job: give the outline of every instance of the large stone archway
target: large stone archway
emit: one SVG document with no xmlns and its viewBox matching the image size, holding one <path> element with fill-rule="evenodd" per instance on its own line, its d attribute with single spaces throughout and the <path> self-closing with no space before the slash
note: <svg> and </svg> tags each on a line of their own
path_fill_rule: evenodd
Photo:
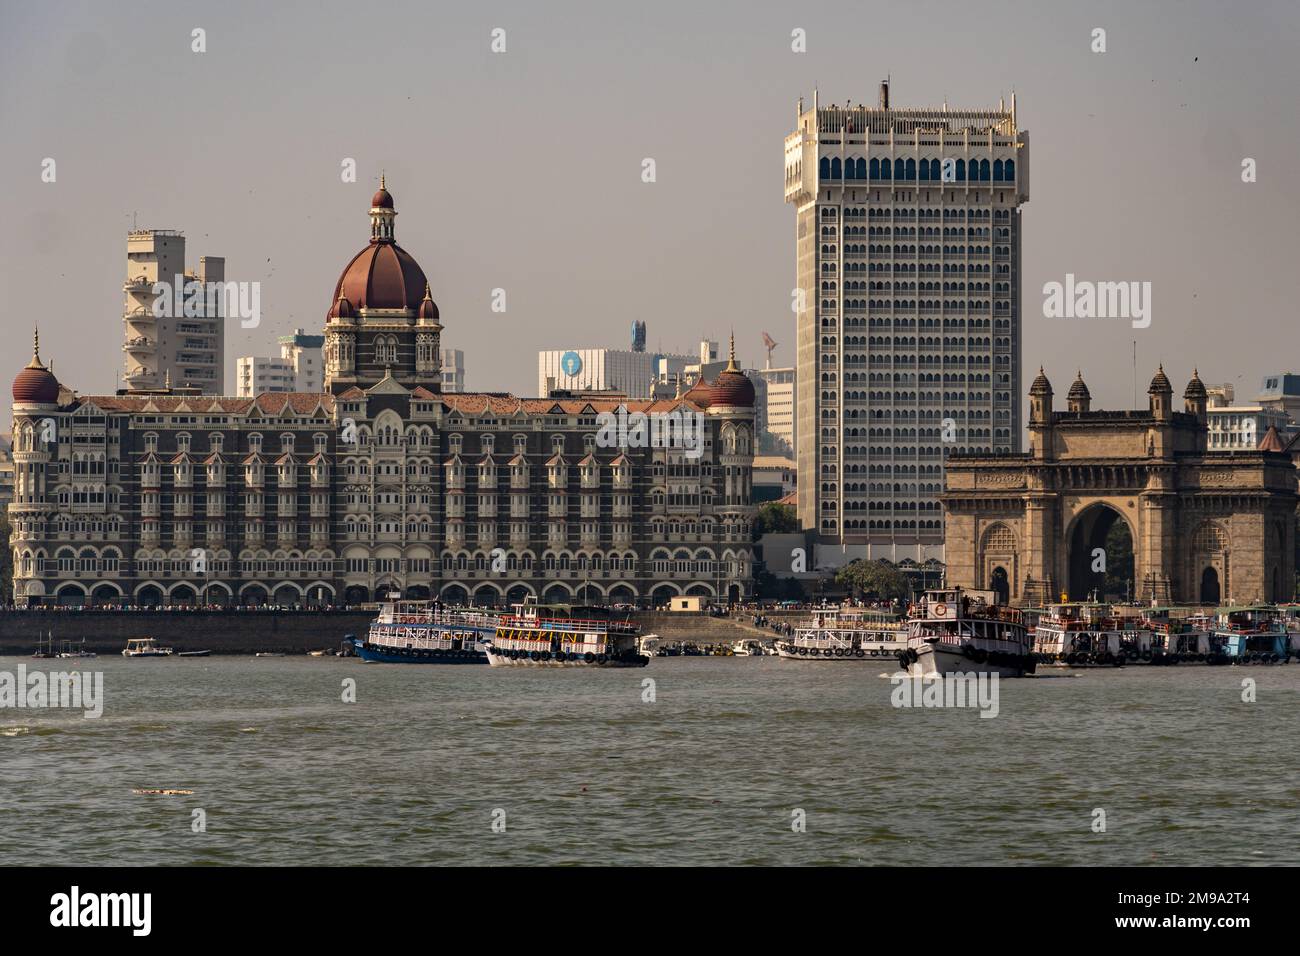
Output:
<svg viewBox="0 0 1300 956">
<path fill-rule="evenodd" d="M 1108 583 L 1124 581 L 1123 590 L 1118 596 L 1126 600 L 1132 593 L 1134 567 L 1133 528 L 1118 508 L 1107 502 L 1095 502 L 1086 506 L 1072 521 L 1065 535 L 1067 550 L 1065 561 L 1066 571 L 1066 592 L 1070 600 L 1106 599 L 1111 592 Z"/>
</svg>

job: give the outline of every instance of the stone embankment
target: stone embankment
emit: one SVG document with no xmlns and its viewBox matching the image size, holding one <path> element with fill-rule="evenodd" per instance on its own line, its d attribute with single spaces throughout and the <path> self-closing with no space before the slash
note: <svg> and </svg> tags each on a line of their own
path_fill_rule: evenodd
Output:
<svg viewBox="0 0 1300 956">
<path fill-rule="evenodd" d="M 0 655 L 30 655 L 39 644 L 51 639 L 56 652 L 65 640 L 79 645 L 84 638 L 86 649 L 102 654 L 120 652 L 128 639 L 150 637 L 179 651 L 207 649 L 215 653 L 252 653 L 260 651 L 304 653 L 310 650 L 337 649 L 346 634 L 363 635 L 375 612 L 368 610 L 335 611 L 207 610 L 190 611 L 68 610 L 0 611 Z M 699 644 L 774 637 L 776 632 L 766 627 L 753 627 L 753 613 L 742 611 L 730 617 L 714 617 L 706 613 L 636 612 L 643 634 L 657 634 L 663 641 L 686 641 Z M 768 619 L 795 622 L 807 617 L 807 611 L 769 612 Z"/>
</svg>

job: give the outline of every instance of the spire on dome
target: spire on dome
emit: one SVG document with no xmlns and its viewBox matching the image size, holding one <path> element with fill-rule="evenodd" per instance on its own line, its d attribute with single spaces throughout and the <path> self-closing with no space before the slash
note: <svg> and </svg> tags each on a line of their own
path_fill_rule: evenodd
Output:
<svg viewBox="0 0 1300 956">
<path fill-rule="evenodd" d="M 34 324 L 34 336 L 33 357 L 25 368 L 38 369 L 44 369 L 45 367 L 41 361 L 39 354 L 39 326 Z"/>
<path fill-rule="evenodd" d="M 727 367 L 724 371 L 740 371 L 735 361 L 734 340 L 734 329 L 730 333 L 729 354 L 729 359 Z"/>
</svg>

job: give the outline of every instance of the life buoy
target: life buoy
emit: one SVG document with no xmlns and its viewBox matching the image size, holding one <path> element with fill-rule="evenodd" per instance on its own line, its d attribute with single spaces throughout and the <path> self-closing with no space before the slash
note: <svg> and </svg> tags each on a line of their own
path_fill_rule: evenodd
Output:
<svg viewBox="0 0 1300 956">
<path fill-rule="evenodd" d="M 940 602 L 934 606 L 933 611 L 935 617 L 945 617 L 947 614 L 947 607 L 945 603 Z"/>
<path fill-rule="evenodd" d="M 839 657 L 844 656 L 844 651 L 840 648 L 835 648 L 833 651 L 834 656 Z"/>
<path fill-rule="evenodd" d="M 565 652 L 561 651 L 555 653 L 555 658 L 557 662 L 564 662 L 566 658 Z"/>
</svg>

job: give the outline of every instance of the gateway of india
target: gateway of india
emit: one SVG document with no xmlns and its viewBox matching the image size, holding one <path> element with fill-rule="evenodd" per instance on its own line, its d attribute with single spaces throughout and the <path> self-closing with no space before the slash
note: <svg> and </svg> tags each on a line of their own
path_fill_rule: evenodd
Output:
<svg viewBox="0 0 1300 956">
<path fill-rule="evenodd" d="M 1162 367 L 1150 383 L 1146 410 L 1094 411 L 1081 373 L 1068 391 L 1066 412 L 1053 410 L 1053 388 L 1041 369 L 1030 390 L 1029 453 L 991 456 L 953 454 L 947 459 L 945 490 L 947 571 L 949 585 L 991 589 L 1011 603 L 1038 604 L 1086 598 L 1105 581 L 1098 567 L 1114 530 L 1126 530 L 1132 545 L 1134 600 L 1193 603 L 1288 601 L 1293 596 L 1297 482 L 1294 465 L 1272 428 L 1257 450 L 1207 453 L 1207 391 L 1195 371 L 1185 390 L 1183 411 L 1174 411 L 1171 384 Z"/>
</svg>

